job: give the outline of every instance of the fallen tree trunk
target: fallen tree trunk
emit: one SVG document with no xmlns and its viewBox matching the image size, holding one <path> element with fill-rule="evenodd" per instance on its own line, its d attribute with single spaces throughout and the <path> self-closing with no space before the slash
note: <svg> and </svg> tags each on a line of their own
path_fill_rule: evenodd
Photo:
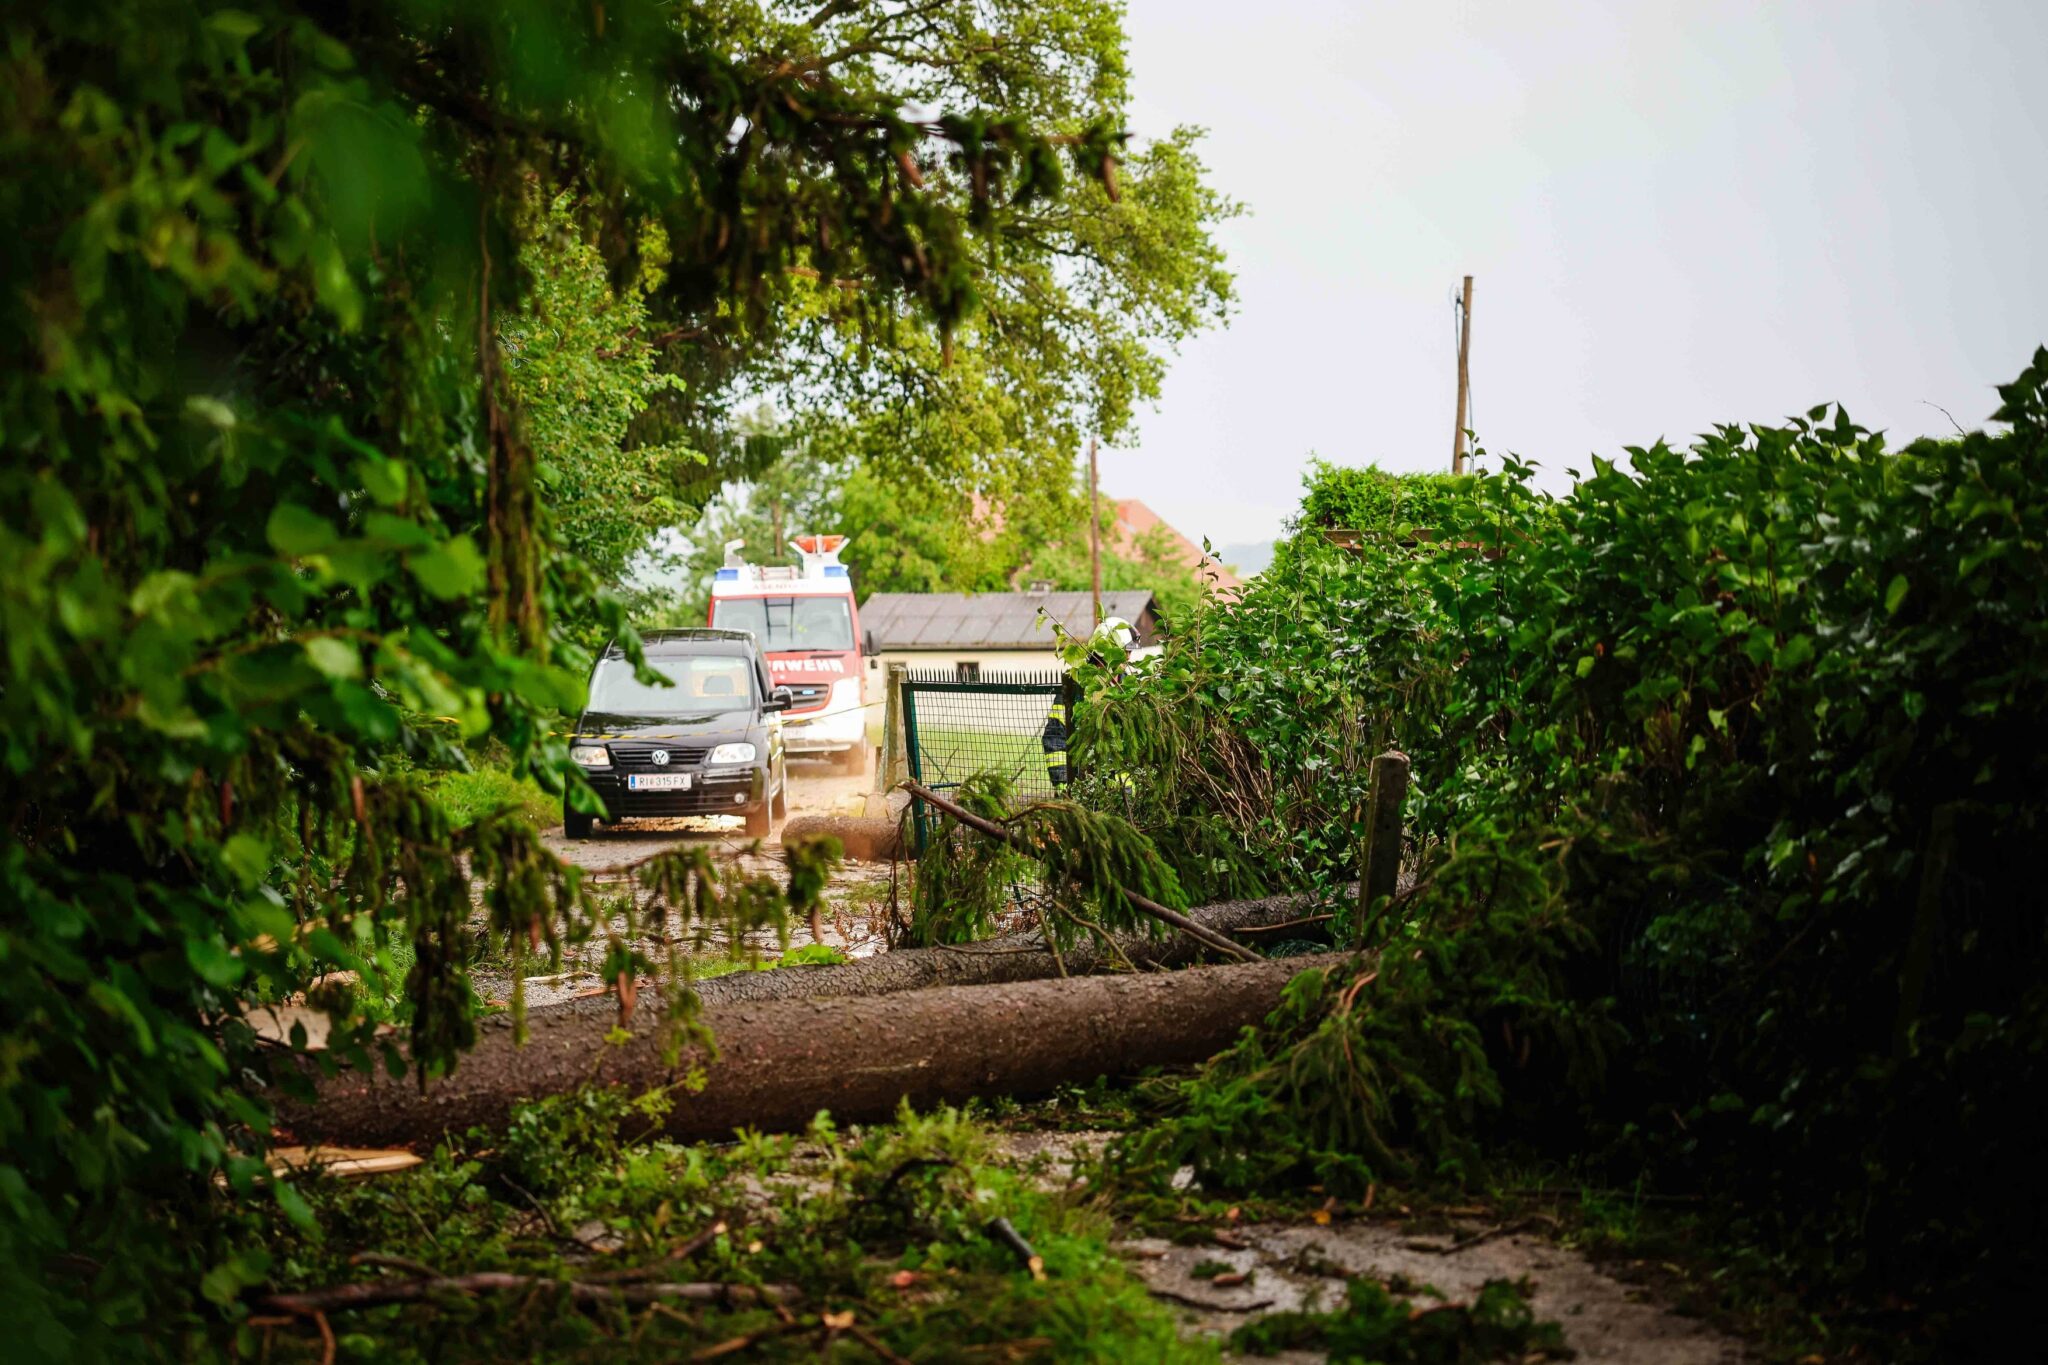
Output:
<svg viewBox="0 0 2048 1365">
<path fill-rule="evenodd" d="M 665 1063 L 659 1028 L 644 1027 L 624 1041 L 608 1041 L 613 1022 L 603 1017 L 535 1014 L 529 1043 L 517 1046 L 508 1030 L 493 1031 L 463 1058 L 455 1074 L 420 1087 L 411 1075 L 393 1082 L 385 1073 L 350 1073 L 318 1084 L 315 1104 L 287 1109 L 283 1122 L 297 1140 L 389 1145 L 430 1143 L 448 1132 L 503 1126 L 514 1103 L 597 1083 L 644 1090 L 676 1086 L 666 1132 L 679 1140 L 720 1140 L 744 1126 L 764 1131 L 801 1130 L 821 1108 L 843 1123 L 888 1118 L 904 1098 L 921 1107 L 991 1094 L 1036 1094 L 1066 1083 L 1204 1060 L 1274 1008 L 1287 981 L 1303 969 L 1346 960 L 1331 954 L 1178 972 L 918 990 L 879 997 L 746 1003 L 708 1008 L 703 1018 L 717 1039 L 717 1058 L 687 1049 L 673 1066 Z M 694 1094 L 679 1084 L 694 1067 L 702 1067 L 707 1083 Z"/>
<path fill-rule="evenodd" d="M 993 984 L 1059 976 L 1059 965 L 1037 931 L 942 948 L 898 949 L 842 964 L 782 967 L 767 971 L 739 972 L 697 983 L 696 993 L 706 1007 L 757 1000 L 867 996 L 943 986 Z M 1068 975 L 1084 976 L 1121 968 L 1126 961 L 1137 969 L 1178 968 L 1202 962 L 1206 946 L 1185 934 L 1175 933 L 1166 936 L 1112 935 L 1115 952 L 1093 938 L 1062 953 Z M 1312 903 L 1307 896 L 1290 895 L 1259 899 L 1222 902 L 1189 910 L 1187 916 L 1210 930 L 1228 933 L 1250 931 L 1300 920 Z M 529 1010 L 529 1019 L 555 1013 L 616 1018 L 618 998 L 610 992 Z M 483 1030 L 512 1027 L 508 1018 L 494 1017 L 480 1023 Z M 641 1009 L 653 1001 L 653 993 L 643 993 Z"/>
</svg>

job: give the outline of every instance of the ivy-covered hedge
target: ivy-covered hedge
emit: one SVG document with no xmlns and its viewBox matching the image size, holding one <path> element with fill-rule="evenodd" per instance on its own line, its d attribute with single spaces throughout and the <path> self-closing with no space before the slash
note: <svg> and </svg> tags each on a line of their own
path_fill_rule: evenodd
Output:
<svg viewBox="0 0 2048 1365">
<path fill-rule="evenodd" d="M 2042 1261 L 2027 1232 L 2048 1200 L 2048 1176 L 2027 1141 L 2033 1096 L 2048 1079 L 2048 949 L 2038 867 L 2048 809 L 2048 350 L 2001 393 L 2000 431 L 1891 449 L 1826 407 L 1781 426 L 1718 429 L 1690 450 L 1630 449 L 1629 469 L 1603 461 L 1561 499 L 1539 495 L 1516 460 L 1438 510 L 1442 542 L 1357 556 L 1303 541 L 1292 572 L 1267 575 L 1136 676 L 1100 678 L 1082 715 L 1080 758 L 1140 775 L 1152 820 L 1198 805 L 1229 814 L 1246 846 L 1289 879 L 1332 889 L 1355 865 L 1366 760 L 1392 746 L 1414 759 L 1410 852 L 1426 887 L 1368 934 L 1367 945 L 1418 951 L 1440 937 L 1488 934 L 1487 966 L 1449 978 L 1399 975 L 1427 1004 L 1417 1019 L 1467 1018 L 1486 1057 L 1484 1076 L 1450 1074 L 1469 1135 L 1514 1116 L 1513 1132 L 1604 1152 L 1619 1170 L 1722 1192 L 1756 1233 L 1829 1279 L 1910 1295 L 1927 1330 L 1954 1341 L 2017 1310 L 2005 1290 Z M 1443 1111 L 1393 1067 L 1337 1081 L 1368 1092 L 1390 1138 L 1458 1157 L 1450 1134 L 1418 1123 Z M 1544 958 L 1565 944 L 1567 961 L 1539 991 L 1497 939 L 1506 914 Z M 1470 876 L 1479 845 L 1515 875 Z M 1256 1066 L 1218 1074 L 1219 1084 L 1286 1073 Z M 1574 1029 L 1545 1028 L 1570 1005 Z M 1208 1109 L 1211 1137 L 1233 1121 Z"/>
</svg>

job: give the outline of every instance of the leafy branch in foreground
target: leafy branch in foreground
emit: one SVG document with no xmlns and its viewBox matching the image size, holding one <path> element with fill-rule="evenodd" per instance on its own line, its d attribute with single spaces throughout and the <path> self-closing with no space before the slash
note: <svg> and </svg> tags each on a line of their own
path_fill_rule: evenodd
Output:
<svg viewBox="0 0 2048 1365">
<path fill-rule="evenodd" d="M 731 39 L 730 13 L 628 0 L 597 6 L 259 1 L 233 8 L 87 1 L 8 9 L 0 30 L 0 424 L 0 765 L 0 1333 L 47 1358 L 105 1359 L 149 1353 L 229 1302 L 254 1257 L 217 1194 L 258 1190 L 277 1053 L 242 1018 L 338 969 L 389 976 L 388 945 L 408 941 L 413 1059 L 445 1068 L 472 1035 L 475 1000 L 462 977 L 477 917 L 517 952 L 602 928 L 584 882 L 550 858 L 523 822 L 489 814 L 459 834 L 406 770 L 462 767 L 459 743 L 497 740 L 516 776 L 575 783 L 556 719 L 580 706 L 590 637 L 631 632 L 593 567 L 559 547 L 547 460 L 576 437 L 532 411 L 549 316 L 526 277 L 536 233 L 585 243 L 571 285 L 594 286 L 599 264 L 663 330 L 765 316 L 798 268 L 859 280 L 877 321 L 901 309 L 944 338 L 974 311 L 981 277 L 974 226 L 1104 174 L 1120 143 L 1109 118 L 1047 130 L 970 103 L 912 121 L 885 87 L 852 88 Z M 324 1064 L 405 1061 L 351 1017 Z M 259 1188 L 292 1212 L 304 1203 L 280 1180 Z M 919 161 L 956 178 L 920 190 Z"/>
<path fill-rule="evenodd" d="M 1530 1069 L 1584 1088 L 1596 1083 L 1612 1031 L 1597 1011 L 1583 1015 L 1567 999 L 1562 968 L 1587 939 L 1565 912 L 1545 867 L 1483 830 L 1464 835 L 1392 933 L 1344 967 L 1305 971 L 1290 984 L 1280 1008 L 1192 1078 L 1161 1083 L 1157 1121 L 1112 1143 L 1110 1170 L 1161 1191 L 1184 1165 L 1216 1190 L 1279 1191 L 1309 1183 L 1355 1198 L 1377 1181 L 1475 1177 L 1485 1168 L 1478 1137 L 1505 1099 L 1499 1068 Z"/>
<path fill-rule="evenodd" d="M 269 1286 L 245 1295 L 252 1305 L 271 1293 L 314 1297 L 341 1285 L 490 1273 L 534 1278 L 524 1293 L 480 1292 L 330 1312 L 345 1358 L 398 1362 L 493 1361 L 520 1354 L 567 1362 L 672 1361 L 744 1341 L 750 1360 L 875 1360 L 875 1345 L 901 1359 L 1084 1359 L 1115 1351 L 1137 1361 L 1215 1361 L 1214 1344 L 1181 1338 L 1172 1309 L 1155 1302 L 1112 1249 L 1113 1228 L 1088 1202 L 1058 1191 L 1057 1171 L 1021 1169 L 1000 1159 L 987 1128 L 953 1108 L 852 1130 L 821 1116 L 806 1132 L 693 1148 L 649 1140 L 671 1098 L 594 1089 L 521 1106 L 504 1129 L 474 1132 L 440 1146 L 419 1169 L 372 1184 L 325 1180 L 307 1189 L 324 1235 L 316 1237 L 277 1214 L 263 1218 Z M 226 1328 L 250 1360 L 271 1336 L 274 1360 L 319 1360 L 318 1324 L 303 1318 Z M 1043 1260 L 1044 1278 L 1034 1277 L 997 1226 L 1000 1221 Z M 757 1287 L 790 1285 L 801 1291 L 776 1310 L 755 1296 Z M 699 1286 L 695 1300 L 654 1305 L 668 1284 Z M 420 1220 L 434 1228 L 432 1243 L 421 1245 Z"/>
</svg>

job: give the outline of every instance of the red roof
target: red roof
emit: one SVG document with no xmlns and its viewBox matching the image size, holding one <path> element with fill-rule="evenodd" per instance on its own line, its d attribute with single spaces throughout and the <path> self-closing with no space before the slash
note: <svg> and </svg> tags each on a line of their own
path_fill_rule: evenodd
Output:
<svg viewBox="0 0 2048 1365">
<path fill-rule="evenodd" d="M 1114 533 L 1116 552 L 1127 558 L 1137 557 L 1139 539 L 1163 527 L 1172 559 L 1189 567 L 1206 587 L 1212 585 L 1218 589 L 1242 588 L 1244 581 L 1219 561 L 1205 555 L 1201 547 L 1164 521 L 1139 499 L 1123 499 L 1114 503 L 1116 518 Z M 1205 571 L 1201 567 L 1206 559 L 1209 566 Z"/>
<path fill-rule="evenodd" d="M 1164 521 L 1140 499 L 1125 499 L 1112 502 L 1115 519 L 1106 549 L 1130 559 L 1137 556 L 1139 539 L 1159 526 L 1165 529 L 1169 560 L 1188 566 L 1205 589 L 1221 590 L 1242 588 L 1244 581 L 1220 561 L 1205 556 L 1201 547 Z M 972 518 L 984 541 L 994 540 L 1005 524 L 1000 506 L 977 493 L 972 495 Z M 1208 570 L 1201 568 L 1206 558 Z"/>
</svg>

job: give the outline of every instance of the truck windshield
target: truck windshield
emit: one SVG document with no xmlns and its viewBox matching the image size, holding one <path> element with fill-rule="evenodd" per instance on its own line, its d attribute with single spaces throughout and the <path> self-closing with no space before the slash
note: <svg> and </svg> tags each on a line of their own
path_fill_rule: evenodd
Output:
<svg viewBox="0 0 2048 1365">
<path fill-rule="evenodd" d="M 628 715 L 701 715 L 751 710 L 756 702 L 751 662 L 741 657 L 707 655 L 649 659 L 650 669 L 671 681 L 669 686 L 639 681 L 630 662 L 620 658 L 602 659 L 590 684 L 589 710 Z"/>
<path fill-rule="evenodd" d="M 765 652 L 822 651 L 846 652 L 855 649 L 850 604 L 846 598 L 834 596 L 802 596 L 798 597 L 714 598 L 713 623 L 717 628 L 751 631 Z"/>
</svg>

